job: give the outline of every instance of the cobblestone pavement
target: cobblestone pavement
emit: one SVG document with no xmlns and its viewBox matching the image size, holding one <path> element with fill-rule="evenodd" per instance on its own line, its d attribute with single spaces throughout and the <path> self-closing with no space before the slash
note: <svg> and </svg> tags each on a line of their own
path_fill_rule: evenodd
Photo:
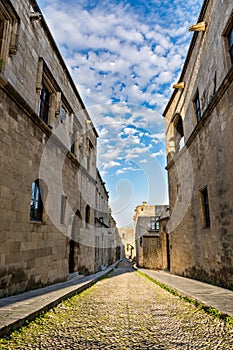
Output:
<svg viewBox="0 0 233 350">
<path fill-rule="evenodd" d="M 0 341 L 0 349 L 44 349 L 48 350 L 65 349 L 165 349 L 233 349 L 233 326 L 226 325 L 224 322 L 205 313 L 194 306 L 165 291 L 133 270 L 131 265 L 123 260 L 113 273 L 82 293 L 62 303 L 18 332 L 14 332 L 11 337 Z"/>
</svg>

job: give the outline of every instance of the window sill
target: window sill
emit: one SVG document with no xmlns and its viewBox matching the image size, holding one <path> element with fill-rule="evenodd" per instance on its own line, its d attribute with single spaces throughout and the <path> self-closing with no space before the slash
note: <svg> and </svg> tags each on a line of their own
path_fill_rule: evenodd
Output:
<svg viewBox="0 0 233 350">
<path fill-rule="evenodd" d="M 46 224 L 42 221 L 32 220 L 28 221 L 32 224 Z"/>
</svg>

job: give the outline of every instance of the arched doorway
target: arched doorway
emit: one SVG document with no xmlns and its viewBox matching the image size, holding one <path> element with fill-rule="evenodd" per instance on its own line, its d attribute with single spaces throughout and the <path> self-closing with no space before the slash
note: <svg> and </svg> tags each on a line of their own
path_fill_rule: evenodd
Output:
<svg viewBox="0 0 233 350">
<path fill-rule="evenodd" d="M 79 210 L 77 210 L 73 219 L 71 234 L 71 238 L 69 242 L 69 273 L 73 273 L 73 272 L 77 271 L 78 261 L 78 255 L 79 241 L 78 243 L 79 234 L 82 222 L 82 218 Z"/>
</svg>

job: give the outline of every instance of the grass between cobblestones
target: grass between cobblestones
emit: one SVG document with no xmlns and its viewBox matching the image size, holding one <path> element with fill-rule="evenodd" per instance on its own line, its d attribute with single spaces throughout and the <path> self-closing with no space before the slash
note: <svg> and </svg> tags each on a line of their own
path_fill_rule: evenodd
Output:
<svg viewBox="0 0 233 350">
<path fill-rule="evenodd" d="M 93 285 L 88 288 L 80 293 L 78 293 L 70 298 L 66 299 L 61 302 L 60 306 L 56 306 L 48 311 L 41 312 L 40 316 L 36 317 L 35 320 L 30 322 L 28 321 L 25 322 L 25 326 L 20 327 L 18 330 L 13 331 L 10 335 L 0 338 L 0 350 L 9 350 L 18 349 L 20 350 L 29 349 L 24 347 L 25 339 L 31 344 L 36 343 L 41 334 L 48 335 L 53 328 L 54 324 L 58 324 L 65 323 L 66 319 L 70 316 L 69 308 L 76 304 L 78 298 L 83 298 L 88 293 L 89 289 L 93 287 Z M 100 279 L 100 280 L 106 278 L 106 275 Z M 39 349 L 32 346 L 29 347 L 31 348 Z M 64 310 L 66 311 L 64 314 Z"/>
<path fill-rule="evenodd" d="M 109 274 L 101 279 L 100 283 L 96 284 L 82 292 L 73 296 L 47 312 L 43 312 L 40 316 L 17 331 L 13 332 L 10 336 L 0 339 L 0 350 L 27 350 L 31 349 L 40 350 L 66 350 L 70 349 L 77 350 L 101 349 L 122 350 L 162 349 L 171 350 L 179 349 L 183 350 L 201 349 L 205 350 L 218 349 L 232 349 L 232 327 L 219 320 L 210 318 L 203 310 L 196 309 L 194 300 L 180 296 L 177 292 L 139 272 L 130 274 L 124 273 L 120 268 L 117 276 L 117 270 L 111 275 Z M 159 286 L 174 296 L 167 293 L 161 293 Z M 148 281 L 144 280 L 144 276 L 159 287 L 154 286 Z M 183 300 L 187 301 L 193 305 L 186 304 Z"/>
<path fill-rule="evenodd" d="M 204 311 L 214 317 L 220 319 L 224 320 L 227 324 L 233 325 L 233 317 L 223 314 L 220 311 L 213 307 L 209 307 L 198 301 L 187 296 L 184 296 L 179 293 L 175 290 L 160 282 L 147 275 L 142 272 L 137 270 L 136 272 L 140 275 L 146 278 L 154 283 L 163 289 L 185 301 L 194 305 L 199 309 Z"/>
</svg>

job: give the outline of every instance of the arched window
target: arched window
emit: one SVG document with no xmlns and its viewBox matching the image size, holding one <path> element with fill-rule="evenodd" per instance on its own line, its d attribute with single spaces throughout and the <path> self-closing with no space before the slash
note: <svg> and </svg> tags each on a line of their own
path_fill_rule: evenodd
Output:
<svg viewBox="0 0 233 350">
<path fill-rule="evenodd" d="M 85 215 L 85 220 L 86 224 L 89 224 L 90 222 L 90 206 L 88 205 L 86 206 Z"/>
<path fill-rule="evenodd" d="M 176 148 L 176 152 L 179 152 L 184 146 L 184 137 L 183 122 L 182 118 L 180 114 L 176 114 L 174 118 L 175 140 Z"/>
<path fill-rule="evenodd" d="M 30 220 L 33 221 L 42 221 L 43 207 L 43 200 L 42 202 L 43 194 L 43 187 L 39 179 L 37 179 L 32 183 L 31 192 L 30 212 Z"/>
</svg>

